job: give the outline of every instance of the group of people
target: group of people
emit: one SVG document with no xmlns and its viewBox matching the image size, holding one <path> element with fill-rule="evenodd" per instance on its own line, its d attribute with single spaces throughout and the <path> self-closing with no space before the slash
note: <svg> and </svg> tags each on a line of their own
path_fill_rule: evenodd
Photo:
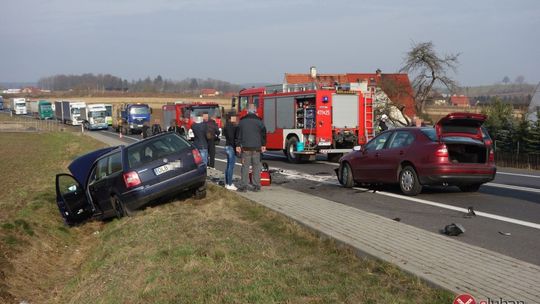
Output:
<svg viewBox="0 0 540 304">
<path fill-rule="evenodd" d="M 249 176 L 251 166 L 252 174 L 252 191 L 260 191 L 261 187 L 260 178 L 262 166 L 261 161 L 261 153 L 266 152 L 266 129 L 262 121 L 257 115 L 257 109 L 252 103 L 248 108 L 248 114 L 238 121 L 237 116 L 233 115 L 228 115 L 223 131 L 226 141 L 225 146 L 225 150 L 227 157 L 227 164 L 225 172 L 225 188 L 229 190 L 246 192 L 250 183 Z M 215 145 L 219 140 L 220 131 L 214 117 L 208 118 L 207 114 L 203 114 L 203 117 L 197 117 L 194 124 L 191 127 L 194 137 L 193 142 L 195 146 L 199 150 L 204 161 L 210 167 L 214 167 L 215 157 Z M 233 183 L 233 175 L 237 154 L 240 155 L 242 164 L 241 173 L 241 182 L 238 188 Z"/>
<path fill-rule="evenodd" d="M 257 115 L 257 107 L 253 104 L 248 105 L 248 114 L 239 120 L 235 115 L 228 115 L 223 131 L 226 141 L 225 146 L 225 150 L 227 157 L 227 164 L 225 172 L 225 188 L 229 190 L 245 192 L 249 189 L 253 191 L 260 191 L 261 187 L 260 179 L 262 167 L 261 159 L 263 154 L 266 150 L 266 129 L 261 119 Z M 203 113 L 202 116 L 196 116 L 194 122 L 191 126 L 191 130 L 193 133 L 193 144 L 198 149 L 205 164 L 209 167 L 214 168 L 215 164 L 216 144 L 219 144 L 221 132 L 216 121 L 216 116 Z M 142 137 L 144 138 L 163 132 L 157 118 L 151 128 L 148 123 L 143 124 Z M 241 170 L 241 181 L 238 188 L 233 183 L 233 174 L 237 155 L 240 156 L 242 165 Z M 173 120 L 167 131 L 177 132 L 181 136 L 186 136 L 184 129 L 177 126 L 176 122 Z M 250 180 L 249 175 L 252 170 L 252 181 L 253 187 L 249 188 Z"/>
</svg>

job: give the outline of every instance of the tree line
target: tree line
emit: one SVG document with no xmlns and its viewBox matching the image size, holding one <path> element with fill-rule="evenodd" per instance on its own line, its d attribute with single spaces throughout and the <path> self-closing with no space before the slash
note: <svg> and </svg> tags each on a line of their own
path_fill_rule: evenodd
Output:
<svg viewBox="0 0 540 304">
<path fill-rule="evenodd" d="M 505 103 L 498 97 L 492 104 L 483 109 L 483 114 L 487 114 L 487 119 L 484 125 L 492 138 L 497 152 L 507 152 L 516 155 L 531 154 L 540 155 L 540 119 L 535 122 L 528 120 L 526 116 L 516 119 L 513 113 L 513 108 L 511 104 Z"/>
<path fill-rule="evenodd" d="M 80 75 L 66 75 L 62 74 L 51 76 L 41 78 L 38 82 L 39 88 L 55 91 L 67 91 L 72 90 L 86 92 L 123 91 L 135 92 L 166 93 L 187 93 L 198 94 L 201 89 L 206 88 L 211 88 L 221 92 L 238 92 L 241 86 L 224 81 L 208 78 L 207 79 L 189 78 L 179 81 L 164 79 L 160 74 L 154 78 L 148 77 L 144 79 L 133 80 L 129 81 L 110 74 L 97 74 L 87 73 Z"/>
</svg>

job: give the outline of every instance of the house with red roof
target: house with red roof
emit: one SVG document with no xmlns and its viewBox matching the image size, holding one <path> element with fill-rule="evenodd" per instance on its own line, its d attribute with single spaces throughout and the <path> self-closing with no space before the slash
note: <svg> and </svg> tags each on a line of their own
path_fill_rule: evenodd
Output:
<svg viewBox="0 0 540 304">
<path fill-rule="evenodd" d="M 219 93 L 216 89 L 208 88 L 203 88 L 205 89 L 201 89 L 200 94 L 201 97 L 214 97 L 219 95 Z"/>
<path fill-rule="evenodd" d="M 412 117 L 416 114 L 413 89 L 407 74 L 395 73 L 382 73 L 379 69 L 374 73 L 357 73 L 335 74 L 319 74 L 315 72 L 308 74 L 299 74 L 285 73 L 284 84 L 292 84 L 315 83 L 320 87 L 329 86 L 334 86 L 334 84 L 358 84 L 368 92 L 374 93 L 376 88 L 381 88 L 392 102 L 397 105 L 402 105 L 405 107 L 404 112 L 407 116 Z"/>
<path fill-rule="evenodd" d="M 468 97 L 464 95 L 454 95 L 450 97 L 450 103 L 452 106 L 461 107 L 470 107 L 470 101 Z"/>
</svg>

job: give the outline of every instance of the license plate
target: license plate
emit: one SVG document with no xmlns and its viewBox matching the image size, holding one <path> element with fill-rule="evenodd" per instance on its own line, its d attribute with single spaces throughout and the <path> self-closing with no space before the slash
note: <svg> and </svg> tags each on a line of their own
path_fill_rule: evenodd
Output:
<svg viewBox="0 0 540 304">
<path fill-rule="evenodd" d="M 137 125 L 139 128 L 143 127 L 143 125 Z"/>
<path fill-rule="evenodd" d="M 162 174 L 169 171 L 173 169 L 173 168 L 170 164 L 166 164 L 166 165 L 161 166 L 154 169 L 155 174 L 158 175 Z"/>
</svg>

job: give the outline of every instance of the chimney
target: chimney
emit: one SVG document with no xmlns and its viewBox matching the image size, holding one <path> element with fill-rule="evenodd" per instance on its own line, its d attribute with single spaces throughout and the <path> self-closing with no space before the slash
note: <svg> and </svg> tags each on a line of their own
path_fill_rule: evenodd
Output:
<svg viewBox="0 0 540 304">
<path fill-rule="evenodd" d="M 310 68 L 310 72 L 311 78 L 315 79 L 317 76 L 317 71 L 315 66 L 311 66 Z"/>
</svg>

